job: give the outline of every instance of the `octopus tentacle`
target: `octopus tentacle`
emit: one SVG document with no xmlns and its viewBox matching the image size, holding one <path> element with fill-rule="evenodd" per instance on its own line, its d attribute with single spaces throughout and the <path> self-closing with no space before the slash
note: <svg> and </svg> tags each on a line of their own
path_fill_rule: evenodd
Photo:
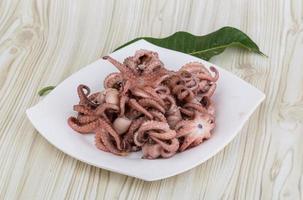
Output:
<svg viewBox="0 0 303 200">
<path fill-rule="evenodd" d="M 92 115 L 94 114 L 93 110 L 84 105 L 74 105 L 73 108 L 73 110 L 78 112 L 82 114 L 88 115 Z"/>
<path fill-rule="evenodd" d="M 170 140 L 169 139 L 170 144 L 165 143 L 167 142 L 162 141 L 155 137 L 151 136 L 151 138 L 159 144 L 160 144 L 162 148 L 169 152 L 175 152 L 177 151 L 179 147 L 179 143 L 178 139 L 174 138 Z"/>
<path fill-rule="evenodd" d="M 197 110 L 199 112 L 203 113 L 207 112 L 206 108 L 205 108 L 200 104 L 188 102 L 189 103 L 186 103 L 183 107 L 186 109 L 190 109 Z"/>
<path fill-rule="evenodd" d="M 134 133 L 134 138 L 133 138 L 135 145 L 140 147 L 144 145 L 148 138 L 144 138 L 143 136 L 139 135 L 139 132 L 138 131 Z"/>
<path fill-rule="evenodd" d="M 93 102 L 88 99 L 88 95 L 90 94 L 90 90 L 88 86 L 81 84 L 80 84 L 77 89 L 77 92 L 80 100 L 79 104 L 81 105 L 85 105 L 96 106 L 99 105 Z"/>
<path fill-rule="evenodd" d="M 178 109 L 175 110 L 177 111 L 172 111 L 167 113 L 167 123 L 168 123 L 170 128 L 174 129 L 177 123 L 182 120 L 182 116 L 180 110 Z"/>
<path fill-rule="evenodd" d="M 106 147 L 101 138 L 102 134 L 106 134 L 102 128 L 98 127 L 95 131 L 95 144 L 97 148 L 103 151 L 108 152 L 109 152 L 108 148 Z"/>
<path fill-rule="evenodd" d="M 129 128 L 128 132 L 126 136 L 126 137 L 130 135 L 129 134 L 131 135 L 140 128 L 141 124 L 144 122 L 145 118 L 143 117 L 139 118 L 135 120 L 134 120 Z"/>
<path fill-rule="evenodd" d="M 189 100 L 194 98 L 194 96 L 193 92 L 186 87 L 187 86 L 181 85 L 176 85 L 178 86 L 174 87 L 172 92 L 174 92 L 172 93 L 178 96 L 176 97 L 180 100 L 182 100 L 189 99 Z"/>
<path fill-rule="evenodd" d="M 185 85 L 186 85 L 186 87 L 192 91 L 196 91 L 199 87 L 199 82 L 198 84 L 199 81 L 194 78 L 193 80 L 189 81 L 187 81 Z"/>
<path fill-rule="evenodd" d="M 123 85 L 122 83 L 122 95 L 126 95 L 126 93 L 130 90 L 131 84 L 132 83 L 128 80 L 127 79 Z"/>
<path fill-rule="evenodd" d="M 120 107 L 120 114 L 119 115 L 120 117 L 124 115 L 125 113 L 125 106 L 129 98 L 128 97 L 123 95 L 124 96 L 121 96 L 119 105 Z"/>
<path fill-rule="evenodd" d="M 103 103 L 102 105 L 98 106 L 94 112 L 95 115 L 99 116 L 103 116 L 105 115 L 105 111 L 109 109 L 117 112 L 119 111 L 119 107 L 116 105 L 108 103 Z"/>
<path fill-rule="evenodd" d="M 122 150 L 121 144 L 121 140 L 118 133 L 105 121 L 99 118 L 99 120 L 98 120 L 101 127 L 105 129 L 109 134 L 110 135 L 114 138 L 117 148 L 117 149 Z"/>
<path fill-rule="evenodd" d="M 98 92 L 94 93 L 88 96 L 88 99 L 96 104 L 104 103 L 102 102 L 104 101 L 100 101 L 99 97 L 101 93 L 102 92 Z"/>
<path fill-rule="evenodd" d="M 159 73 L 156 74 L 150 77 L 151 81 L 153 81 L 154 85 L 154 86 L 158 86 L 159 85 L 164 81 L 171 76 L 172 73 L 166 70 L 160 70 Z"/>
<path fill-rule="evenodd" d="M 80 124 L 86 124 L 96 120 L 100 117 L 92 115 L 78 115 L 77 119 Z"/>
<path fill-rule="evenodd" d="M 148 121 L 147 121 L 143 123 L 138 131 L 139 132 L 144 132 L 150 130 L 161 130 L 166 131 L 170 130 L 170 129 L 167 123 L 163 122 L 153 121 L 155 120 L 150 120 Z"/>
<path fill-rule="evenodd" d="M 176 106 L 176 102 L 172 95 L 168 94 L 161 94 L 160 96 L 164 101 L 167 108 L 165 109 L 170 110 L 171 110 L 175 108 Z"/>
<path fill-rule="evenodd" d="M 147 92 L 140 88 L 132 88 L 131 93 L 135 96 L 143 98 L 151 98 L 151 95 L 147 93 Z"/>
<path fill-rule="evenodd" d="M 119 113 L 119 107 L 116 105 L 108 103 L 103 103 L 103 104 L 98 106 L 94 111 L 94 115 L 99 116 L 101 116 L 107 123 L 111 123 L 110 115 L 111 113 L 105 111 L 111 111 L 115 113 Z"/>
<path fill-rule="evenodd" d="M 183 80 L 185 84 L 184 85 L 189 89 L 193 91 L 197 90 L 199 87 L 199 82 L 200 82 L 198 78 L 193 74 L 189 73 L 191 72 L 185 71 L 181 71 L 180 74 L 181 79 Z"/>
<path fill-rule="evenodd" d="M 199 87 L 198 82 L 199 82 L 198 78 L 197 78 L 192 74 L 190 72 L 184 71 L 180 71 L 180 73 L 179 73 L 181 78 L 184 82 L 186 87 L 191 90 L 193 91 L 194 90 L 198 88 Z"/>
<path fill-rule="evenodd" d="M 127 154 L 128 153 L 120 150 L 122 149 L 118 149 L 112 142 L 112 140 L 110 136 L 110 132 L 105 129 L 104 129 L 100 127 L 99 127 L 97 131 L 97 132 L 100 131 L 100 136 L 101 140 L 104 145 L 105 148 L 110 152 L 117 155 L 122 156 L 126 156 Z"/>
<path fill-rule="evenodd" d="M 176 151 L 168 152 L 164 150 L 166 149 L 161 149 L 160 153 L 163 158 L 169 158 L 176 154 Z"/>
<path fill-rule="evenodd" d="M 138 118 L 142 116 L 142 112 L 140 112 L 134 109 L 129 106 L 129 107 L 128 111 L 125 113 L 125 117 L 130 118 L 128 119 L 133 119 L 133 120 Z M 127 104 L 129 105 L 129 103 Z"/>
<path fill-rule="evenodd" d="M 93 121 L 87 124 L 83 124 L 85 125 L 80 124 L 78 120 L 76 119 L 78 118 L 73 117 L 69 117 L 68 120 L 68 125 L 74 130 L 78 132 L 83 134 L 92 133 L 98 126 L 99 125 L 98 120 Z"/>
<path fill-rule="evenodd" d="M 201 98 L 200 102 L 202 106 L 206 108 L 206 109 L 212 104 L 213 104 L 212 100 L 209 98 L 211 97 L 205 96 L 202 98 Z"/>
<path fill-rule="evenodd" d="M 190 109 L 180 108 L 180 112 L 186 115 L 186 116 L 193 117 L 194 115 L 194 111 L 188 110 Z"/>
<path fill-rule="evenodd" d="M 163 113 L 165 113 L 165 109 L 154 100 L 152 99 L 141 99 L 137 102 L 143 107 L 151 107 L 156 109 Z"/>
<path fill-rule="evenodd" d="M 211 134 L 208 135 L 207 135 L 204 137 L 197 138 L 192 142 L 193 143 L 189 146 L 192 147 L 196 146 L 200 144 L 205 140 L 209 139 L 211 136 Z"/>
<path fill-rule="evenodd" d="M 188 120 L 183 120 L 181 121 L 176 125 L 175 130 L 177 130 L 177 131 L 187 125 L 188 125 Z"/>
<path fill-rule="evenodd" d="M 165 101 L 166 99 L 167 105 L 168 103 L 166 110 L 168 111 L 165 114 L 167 119 L 168 125 L 169 123 L 170 128 L 174 129 L 175 125 L 180 121 L 182 120 L 182 116 L 179 108 L 176 104 L 176 102 L 172 96 L 170 95 L 161 95 L 161 96 Z"/>
<path fill-rule="evenodd" d="M 123 82 L 123 78 L 121 74 L 122 73 L 116 72 L 109 74 L 104 80 L 104 85 L 105 89 L 110 88 L 114 88 L 119 87 L 122 82 Z"/>
<path fill-rule="evenodd" d="M 140 127 L 143 122 L 144 122 L 145 118 L 144 117 L 140 117 L 142 118 L 139 118 L 135 120 L 133 120 L 129 128 L 127 133 L 125 135 L 122 142 L 123 144 L 123 149 L 127 149 L 130 150 L 132 145 L 134 141 L 133 138 L 134 138 L 134 134 Z"/>
<path fill-rule="evenodd" d="M 144 91 L 148 93 L 149 95 L 150 93 L 150 96 L 162 106 L 166 105 L 165 104 L 164 101 L 163 101 L 158 93 L 151 87 L 144 87 Z"/>
<path fill-rule="evenodd" d="M 156 110 L 151 110 L 149 111 L 150 113 L 154 118 L 154 120 L 157 120 L 161 122 L 167 122 L 166 118 L 164 114 Z"/>
<path fill-rule="evenodd" d="M 164 85 L 160 85 L 155 88 L 155 92 L 161 95 L 169 95 L 170 93 L 170 89 L 166 86 Z"/>
<path fill-rule="evenodd" d="M 211 75 L 203 74 L 198 74 L 197 77 L 203 80 L 207 80 L 212 82 L 216 82 L 217 81 L 219 77 L 219 73 L 217 69 L 214 67 L 210 67 L 210 70 L 215 73 L 215 75 L 213 78 Z"/>
<path fill-rule="evenodd" d="M 128 75 L 132 74 L 130 75 L 133 75 L 132 71 L 127 67 L 126 66 L 115 59 L 109 56 L 104 56 L 103 59 L 108 61 L 114 65 L 120 72 L 126 75 L 126 74 Z"/>
<path fill-rule="evenodd" d="M 77 90 L 80 101 L 79 105 L 80 104 L 85 104 L 87 101 L 87 95 L 89 95 L 90 91 L 89 87 L 85 85 L 82 84 L 78 86 Z"/>
<path fill-rule="evenodd" d="M 142 146 L 144 143 L 148 138 L 145 138 L 145 137 L 147 133 L 145 132 L 153 130 L 166 131 L 170 130 L 170 129 L 167 123 L 163 122 L 161 122 L 150 120 L 151 121 L 147 121 L 143 123 L 142 124 L 140 128 L 139 128 L 137 132 L 135 132 L 134 137 L 134 141 L 137 146 Z"/>
<path fill-rule="evenodd" d="M 148 66 L 144 71 L 144 73 L 148 74 L 153 72 L 154 71 L 159 69 L 163 67 L 163 63 L 159 60 L 157 60 L 155 61 L 148 65 Z"/>
<path fill-rule="evenodd" d="M 191 125 L 191 121 L 187 120 L 183 120 L 181 121 L 177 124 L 175 128 L 176 132 L 176 137 L 179 138 L 184 136 L 190 134 L 191 130 L 192 132 L 193 126 Z"/>
<path fill-rule="evenodd" d="M 161 140 L 167 140 L 172 139 L 176 137 L 176 132 L 173 130 L 169 130 L 165 132 L 161 132 L 151 131 L 148 133 L 149 136 L 160 139 Z"/>
<path fill-rule="evenodd" d="M 138 65 L 136 61 L 134 61 L 133 56 L 132 56 L 125 58 L 123 62 L 124 66 L 125 65 L 135 73 L 137 72 L 137 65 Z"/>
<path fill-rule="evenodd" d="M 179 70 L 179 72 L 178 73 L 182 80 L 187 81 L 188 81 L 192 80 L 193 76 L 193 74 L 185 70 Z"/>
<path fill-rule="evenodd" d="M 180 149 L 179 149 L 181 152 L 187 149 L 196 139 L 195 137 L 186 137 L 184 141 L 180 147 Z"/>
<path fill-rule="evenodd" d="M 202 95 L 204 96 L 211 97 L 214 93 L 216 88 L 216 84 L 214 82 L 210 87 L 208 91 L 204 94 Z"/>
<path fill-rule="evenodd" d="M 201 99 L 201 101 L 200 102 L 202 106 L 206 108 L 208 113 L 214 116 L 215 114 L 215 107 L 214 102 L 209 98 L 211 97 L 205 96 Z"/>
<path fill-rule="evenodd" d="M 148 117 L 150 119 L 151 119 L 154 117 L 144 108 L 134 99 L 130 99 L 128 102 L 128 103 L 130 106 L 131 107 L 136 110 L 142 113 Z"/>
<path fill-rule="evenodd" d="M 168 83 L 167 83 L 171 90 L 176 86 L 179 85 L 183 85 L 185 84 L 184 80 L 183 80 L 177 75 L 172 75 L 168 81 Z"/>
<path fill-rule="evenodd" d="M 198 62 L 194 61 L 196 62 L 190 62 L 181 67 L 180 71 L 181 70 L 185 70 L 191 73 L 196 74 L 203 73 L 209 75 L 210 75 L 210 72 L 209 71 L 202 63 Z"/>
<path fill-rule="evenodd" d="M 161 150 L 163 149 L 159 144 L 155 143 L 150 143 L 149 142 L 145 143 L 142 147 L 143 157 L 141 158 L 148 159 L 155 159 L 159 157 L 160 155 L 161 157 Z"/>
<path fill-rule="evenodd" d="M 189 126 L 188 127 L 184 127 L 178 130 L 176 136 L 178 138 L 188 135 L 189 135 L 193 128 L 194 127 Z"/>
<path fill-rule="evenodd" d="M 208 91 L 209 87 L 209 82 L 207 80 L 203 80 L 199 82 L 198 87 L 196 90 L 196 92 L 201 91 L 201 92 L 205 92 Z"/>
</svg>

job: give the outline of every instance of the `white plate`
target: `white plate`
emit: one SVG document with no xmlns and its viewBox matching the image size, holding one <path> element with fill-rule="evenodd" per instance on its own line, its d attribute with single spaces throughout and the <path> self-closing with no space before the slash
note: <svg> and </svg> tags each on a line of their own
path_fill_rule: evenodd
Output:
<svg viewBox="0 0 303 200">
<path fill-rule="evenodd" d="M 216 154 L 232 140 L 240 130 L 249 117 L 266 96 L 254 87 L 225 70 L 220 67 L 213 65 L 219 70 L 220 76 L 217 89 L 214 96 L 217 111 L 216 120 L 217 127 L 215 129 L 212 138 L 206 141 L 202 144 L 168 159 L 160 159 L 154 160 L 140 159 L 142 153 L 133 153 L 127 157 L 121 157 L 98 150 L 94 144 L 93 135 L 82 135 L 73 131 L 67 124 L 67 118 L 76 113 L 72 111 L 72 106 L 78 102 L 78 98 L 76 89 L 79 84 L 84 84 L 90 86 L 92 92 L 103 89 L 103 79 L 110 73 L 118 70 L 107 61 L 100 59 L 82 69 L 69 77 L 59 85 L 40 102 L 26 111 L 28 118 L 43 137 L 56 147 L 67 154 L 79 160 L 89 164 L 115 172 L 139 178 L 148 181 L 158 180 L 178 174 L 190 169 L 202 163 Z M 121 61 L 126 57 L 134 54 L 137 49 L 146 49 L 158 52 L 161 59 L 167 68 L 177 70 L 184 64 L 191 61 L 198 61 L 210 67 L 213 64 L 189 55 L 159 47 L 142 40 L 140 40 L 111 54 L 111 56 Z"/>
</svg>

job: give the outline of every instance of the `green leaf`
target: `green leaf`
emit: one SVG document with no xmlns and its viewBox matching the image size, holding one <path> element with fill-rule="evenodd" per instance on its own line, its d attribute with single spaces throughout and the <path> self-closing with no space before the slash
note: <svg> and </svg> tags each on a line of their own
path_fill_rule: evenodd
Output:
<svg viewBox="0 0 303 200">
<path fill-rule="evenodd" d="M 224 27 L 220 29 L 207 35 L 201 36 L 193 35 L 187 32 L 177 32 L 172 35 L 164 38 L 140 37 L 132 40 L 121 46 L 114 50 L 115 51 L 141 39 L 143 39 L 149 42 L 158 46 L 178 51 L 207 60 L 218 54 L 222 53 L 227 47 L 240 47 L 259 54 L 265 56 L 259 49 L 255 42 L 249 38 L 246 34 L 239 30 L 235 28 L 231 27 Z"/>
<path fill-rule="evenodd" d="M 38 92 L 39 96 L 43 96 L 49 93 L 49 92 L 55 88 L 55 86 L 49 86 L 45 87 L 39 90 Z"/>
</svg>

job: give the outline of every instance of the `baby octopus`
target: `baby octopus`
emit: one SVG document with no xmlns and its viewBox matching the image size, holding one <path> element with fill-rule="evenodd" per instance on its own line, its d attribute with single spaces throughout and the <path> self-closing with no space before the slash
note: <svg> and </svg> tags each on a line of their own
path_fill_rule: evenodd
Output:
<svg viewBox="0 0 303 200">
<path fill-rule="evenodd" d="M 182 143 L 179 150 L 182 151 L 186 150 L 188 148 L 196 146 L 203 142 L 204 139 L 209 139 L 211 136 L 211 132 L 215 127 L 215 121 L 214 116 L 210 115 L 211 114 L 205 113 L 195 112 L 195 114 L 194 119 L 190 120 L 184 120 L 179 122 L 176 126 L 177 136 L 175 137 L 180 138 L 184 137 L 184 141 Z"/>
<path fill-rule="evenodd" d="M 125 156 L 132 152 L 138 151 L 142 150 L 143 155 L 142 158 L 147 159 L 168 158 L 174 156 L 176 153 L 181 152 L 198 145 L 210 138 L 215 127 L 215 104 L 211 98 L 215 91 L 219 73 L 216 68 L 210 66 L 209 70 L 202 64 L 198 62 L 191 62 L 183 66 L 177 71 L 171 71 L 166 69 L 163 63 L 159 58 L 158 53 L 147 50 L 137 50 L 134 56 L 127 57 L 122 63 L 109 56 L 104 56 L 103 59 L 108 61 L 120 71 L 109 74 L 104 80 L 104 90 L 95 92 L 91 94 L 88 86 L 82 84 L 78 86 L 77 91 L 79 98 L 79 103 L 73 106 L 73 110 L 77 112 L 77 116 L 72 116 L 67 119 L 68 124 L 73 130 L 82 134 L 95 134 L 95 144 L 98 149 L 120 156 Z"/>
</svg>

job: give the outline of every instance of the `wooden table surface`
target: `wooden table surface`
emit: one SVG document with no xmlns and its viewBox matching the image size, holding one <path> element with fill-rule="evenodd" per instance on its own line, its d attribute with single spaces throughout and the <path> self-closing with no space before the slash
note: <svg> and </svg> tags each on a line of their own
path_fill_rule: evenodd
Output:
<svg viewBox="0 0 303 200">
<path fill-rule="evenodd" d="M 66 0 L 1 0 L 0 5 L 0 155 L 0 199 L 159 199 L 303 199 L 303 0 L 249 0 L 157 1 L 148 0 L 144 1 Z M 94 167 L 73 159 L 61 152 L 41 137 L 26 118 L 25 110 L 41 100 L 36 91 L 46 85 L 56 85 L 77 70 L 112 51 L 116 47 L 135 37 L 145 35 L 157 37 L 166 36 L 179 30 L 185 30 L 201 36 L 227 25 L 237 27 L 250 35 L 268 56 L 267 58 L 252 54 L 236 49 L 230 49 L 210 61 L 224 67 L 229 71 L 244 79 L 264 92 L 268 97 L 253 115 L 237 137 L 223 150 L 211 159 L 197 167 L 180 175 L 159 181 L 147 182 Z"/>
</svg>

